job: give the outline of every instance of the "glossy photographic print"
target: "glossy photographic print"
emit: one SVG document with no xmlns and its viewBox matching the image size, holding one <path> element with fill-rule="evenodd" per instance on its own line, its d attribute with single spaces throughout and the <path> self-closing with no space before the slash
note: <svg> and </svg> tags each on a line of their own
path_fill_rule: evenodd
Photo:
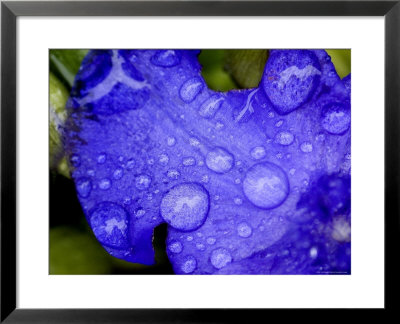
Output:
<svg viewBox="0 0 400 324">
<path fill-rule="evenodd" d="M 212 275 L 351 275 L 351 99 L 350 50 L 307 49 L 224 50 L 140 49 L 98 49 L 94 50 L 50 50 L 50 274 L 143 274 Z"/>
</svg>

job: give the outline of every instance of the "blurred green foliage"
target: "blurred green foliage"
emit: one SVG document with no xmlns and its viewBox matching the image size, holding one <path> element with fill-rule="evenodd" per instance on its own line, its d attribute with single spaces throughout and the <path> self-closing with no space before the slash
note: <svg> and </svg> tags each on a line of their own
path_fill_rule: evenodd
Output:
<svg viewBox="0 0 400 324">
<path fill-rule="evenodd" d="M 155 229 L 154 242 L 156 265 L 148 266 L 127 262 L 110 256 L 96 240 L 86 221 L 85 217 L 79 205 L 72 181 L 69 177 L 69 172 L 54 118 L 62 122 L 65 118 L 65 105 L 76 74 L 84 57 L 88 51 L 79 49 L 75 50 L 50 50 L 50 74 L 49 78 L 50 114 L 49 134 L 51 178 L 50 185 L 50 237 L 49 274 L 163 274 L 172 272 L 165 250 L 165 241 L 167 230 L 166 224 L 161 225 Z M 261 79 L 264 66 L 268 56 L 268 50 L 202 50 L 199 59 L 202 66 L 202 74 L 209 88 L 220 91 L 227 91 L 233 89 L 256 87 Z M 341 79 L 351 72 L 351 50 L 327 50 Z"/>
</svg>

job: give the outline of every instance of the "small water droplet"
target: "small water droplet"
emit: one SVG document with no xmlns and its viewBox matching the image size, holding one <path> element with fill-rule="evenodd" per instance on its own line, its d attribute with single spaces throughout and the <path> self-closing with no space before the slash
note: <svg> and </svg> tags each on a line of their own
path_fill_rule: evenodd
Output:
<svg viewBox="0 0 400 324">
<path fill-rule="evenodd" d="M 135 169 L 134 168 L 136 163 L 134 159 L 129 159 L 126 164 L 126 168 L 129 170 Z"/>
<path fill-rule="evenodd" d="M 262 146 L 257 146 L 252 149 L 250 153 L 252 157 L 253 158 L 257 160 L 260 159 L 264 158 L 266 156 L 266 152 L 264 147 Z"/>
<path fill-rule="evenodd" d="M 78 193 L 80 197 L 85 198 L 86 198 L 89 196 L 92 189 L 92 185 L 90 179 L 86 178 L 79 178 L 76 182 L 76 188 Z"/>
<path fill-rule="evenodd" d="M 185 103 L 189 103 L 193 101 L 198 95 L 200 93 L 204 86 L 202 81 L 199 77 L 195 77 L 193 78 L 188 80 L 184 83 L 180 89 L 180 92 L 179 92 L 181 100 L 185 102 Z"/>
<path fill-rule="evenodd" d="M 122 178 L 123 174 L 123 170 L 120 168 L 118 168 L 114 170 L 113 174 L 113 178 L 116 180 L 118 180 Z"/>
<path fill-rule="evenodd" d="M 176 139 L 173 137 L 168 137 L 167 140 L 167 145 L 170 146 L 174 146 L 176 142 Z"/>
<path fill-rule="evenodd" d="M 81 160 L 79 156 L 80 155 L 74 154 L 70 157 L 70 160 L 71 164 L 75 167 L 79 167 L 81 162 Z"/>
<path fill-rule="evenodd" d="M 196 161 L 194 157 L 185 157 L 184 159 L 183 157 L 182 164 L 185 166 L 192 166 L 196 164 Z"/>
<path fill-rule="evenodd" d="M 252 228 L 246 222 L 242 222 L 238 224 L 237 229 L 237 234 L 241 237 L 245 238 L 249 237 L 252 233 Z"/>
<path fill-rule="evenodd" d="M 234 156 L 224 149 L 220 147 L 215 147 L 213 150 L 209 151 L 206 157 L 206 164 L 209 169 L 217 173 L 225 173 L 229 171 L 232 167 L 234 162 Z"/>
<path fill-rule="evenodd" d="M 144 216 L 146 212 L 145 209 L 141 208 L 138 208 L 135 213 L 136 218 L 140 218 Z"/>
<path fill-rule="evenodd" d="M 180 174 L 180 172 L 176 170 L 170 169 L 172 170 L 168 170 L 167 175 L 168 178 L 175 180 L 179 178 Z"/>
<path fill-rule="evenodd" d="M 205 245 L 202 243 L 196 243 L 196 248 L 201 251 L 204 251 L 205 249 Z"/>
<path fill-rule="evenodd" d="M 135 184 L 136 188 L 140 190 L 144 190 L 148 188 L 149 187 L 151 183 L 151 179 L 148 175 L 142 174 L 143 175 L 139 175 L 135 180 Z"/>
<path fill-rule="evenodd" d="M 241 205 L 243 202 L 243 200 L 239 197 L 235 197 L 234 199 L 234 203 L 237 205 Z"/>
<path fill-rule="evenodd" d="M 184 261 L 181 265 L 181 268 L 182 272 L 186 274 L 193 273 L 196 268 L 197 268 L 197 260 L 192 256 L 187 256 Z"/>
<path fill-rule="evenodd" d="M 283 120 L 279 120 L 275 125 L 277 127 L 281 127 L 282 126 L 284 121 Z"/>
<path fill-rule="evenodd" d="M 227 249 L 223 248 L 219 248 L 212 251 L 210 258 L 211 263 L 215 268 L 220 269 L 224 267 L 228 264 L 232 262 L 232 257 L 230 253 Z"/>
<path fill-rule="evenodd" d="M 108 190 L 111 186 L 111 180 L 110 180 L 106 178 L 102 179 L 101 179 L 98 185 L 101 190 Z"/>
<path fill-rule="evenodd" d="M 106 159 L 107 157 L 105 153 L 100 154 L 97 158 L 97 162 L 100 164 L 102 164 L 106 162 Z"/>
<path fill-rule="evenodd" d="M 201 108 L 200 106 L 199 112 L 200 116 L 204 117 L 205 118 L 212 118 L 216 113 L 221 106 L 223 101 L 223 98 L 219 95 L 215 94 L 202 103 Z"/>
<path fill-rule="evenodd" d="M 164 153 L 159 155 L 159 160 L 158 160 L 160 164 L 165 166 L 166 165 L 169 163 L 169 158 L 167 154 Z"/>
<path fill-rule="evenodd" d="M 294 137 L 292 133 L 285 131 L 280 131 L 282 132 L 278 132 L 275 137 L 275 141 L 279 144 L 285 146 L 291 145 L 293 143 L 294 139 Z"/>
<path fill-rule="evenodd" d="M 215 244 L 216 240 L 214 237 L 208 237 L 206 241 L 207 243 L 207 244 L 211 245 Z"/>
<path fill-rule="evenodd" d="M 313 151 L 313 146 L 311 142 L 303 142 L 300 146 L 301 151 L 304 153 L 309 153 Z"/>
<path fill-rule="evenodd" d="M 178 241 L 171 241 L 168 245 L 168 250 L 173 253 L 177 254 L 181 253 L 183 249 L 182 244 Z"/>
</svg>

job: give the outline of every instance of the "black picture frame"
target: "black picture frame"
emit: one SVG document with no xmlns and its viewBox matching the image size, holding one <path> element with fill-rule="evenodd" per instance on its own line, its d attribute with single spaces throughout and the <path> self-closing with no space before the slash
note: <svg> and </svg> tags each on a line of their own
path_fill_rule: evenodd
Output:
<svg viewBox="0 0 400 324">
<path fill-rule="evenodd" d="M 146 323 L 150 322 L 171 323 L 185 323 L 220 322 L 231 323 L 241 321 L 249 323 L 267 320 L 269 315 L 278 313 L 286 317 L 286 310 L 254 309 L 103 309 L 24 309 L 16 308 L 16 168 L 17 159 L 16 154 L 16 39 L 17 35 L 16 20 L 18 16 L 384 16 L 385 22 L 385 222 L 385 308 L 381 310 L 345 310 L 347 314 L 356 313 L 357 320 L 362 320 L 358 316 L 367 317 L 370 321 L 377 320 L 382 322 L 389 313 L 394 313 L 399 306 L 399 276 L 396 264 L 400 256 L 400 204 L 399 185 L 400 177 L 399 166 L 400 144 L 399 140 L 400 118 L 400 1 L 262 1 L 125 1 L 121 2 L 103 1 L 80 2 L 74 1 L 2 1 L 1 6 L 1 242 L 1 312 L 0 321 L 6 323 L 131 323 Z M 297 316 L 315 316 L 316 310 L 298 310 L 293 310 Z M 335 318 L 337 310 L 325 310 L 325 315 Z"/>
</svg>

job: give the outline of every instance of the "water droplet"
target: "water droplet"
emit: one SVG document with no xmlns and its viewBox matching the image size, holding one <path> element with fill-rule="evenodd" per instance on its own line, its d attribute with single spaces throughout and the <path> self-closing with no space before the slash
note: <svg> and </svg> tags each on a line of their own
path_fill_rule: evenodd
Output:
<svg viewBox="0 0 400 324">
<path fill-rule="evenodd" d="M 184 261 L 181 265 L 181 269 L 183 273 L 188 274 L 193 273 L 197 266 L 197 262 L 195 258 L 196 257 L 191 256 L 187 256 Z"/>
<path fill-rule="evenodd" d="M 191 137 L 189 140 L 190 145 L 196 147 L 198 147 L 200 145 L 200 141 L 196 138 L 195 137 Z"/>
<path fill-rule="evenodd" d="M 289 51 L 278 51 L 271 55 L 268 60 L 266 65 L 262 83 L 264 89 L 267 96 L 277 112 L 282 115 L 287 114 L 301 106 L 310 99 L 317 87 L 320 81 L 321 69 L 318 59 L 312 51 L 298 50 L 291 50 Z"/>
<path fill-rule="evenodd" d="M 107 157 L 105 153 L 100 154 L 97 158 L 97 162 L 100 164 L 102 164 L 106 162 L 106 157 Z"/>
<path fill-rule="evenodd" d="M 167 174 L 168 178 L 176 180 L 180 176 L 180 172 L 176 170 L 170 169 L 172 170 L 168 170 Z"/>
<path fill-rule="evenodd" d="M 292 133 L 286 131 L 282 131 L 278 133 L 277 133 L 275 137 L 275 141 L 279 144 L 285 146 L 291 145 L 293 143 L 294 139 L 294 137 Z"/>
<path fill-rule="evenodd" d="M 289 174 L 293 176 L 294 175 L 296 170 L 293 168 L 289 170 Z"/>
<path fill-rule="evenodd" d="M 279 120 L 275 125 L 277 127 L 283 126 L 282 125 L 284 121 L 283 120 Z"/>
<path fill-rule="evenodd" d="M 264 158 L 266 156 L 266 152 L 264 147 L 262 146 L 257 146 L 252 149 L 250 153 L 253 158 L 257 160 L 260 159 Z"/>
<path fill-rule="evenodd" d="M 238 184 L 242 183 L 241 182 L 241 179 L 237 178 L 236 180 L 235 178 L 235 183 Z"/>
<path fill-rule="evenodd" d="M 114 170 L 113 174 L 113 178 L 116 180 L 118 180 L 122 178 L 123 174 L 123 170 L 120 168 L 118 168 Z"/>
<path fill-rule="evenodd" d="M 185 166 L 191 166 L 195 165 L 196 161 L 194 157 L 186 157 L 182 160 L 182 164 Z"/>
<path fill-rule="evenodd" d="M 79 178 L 76 182 L 76 188 L 78 193 L 80 197 L 85 198 L 87 198 L 90 194 L 92 189 L 92 185 L 90 179 L 86 178 Z"/>
<path fill-rule="evenodd" d="M 235 197 L 234 199 L 234 203 L 237 205 L 241 205 L 243 202 L 243 200 L 239 197 Z"/>
<path fill-rule="evenodd" d="M 166 165 L 169 163 L 169 158 L 167 154 L 164 153 L 159 155 L 159 160 L 158 160 L 160 164 L 165 166 Z"/>
<path fill-rule="evenodd" d="M 90 213 L 90 224 L 97 239 L 104 245 L 114 248 L 127 248 L 129 245 L 128 234 L 127 236 L 128 228 L 128 218 L 129 216 L 126 210 L 120 205 L 110 202 L 102 202 L 95 207 Z"/>
<path fill-rule="evenodd" d="M 151 58 L 151 63 L 157 66 L 164 67 L 172 67 L 177 65 L 180 61 L 180 56 L 177 51 L 171 50 L 158 50 Z"/>
<path fill-rule="evenodd" d="M 126 164 L 126 168 L 129 170 L 135 169 L 134 168 L 136 163 L 134 159 L 129 159 Z"/>
<path fill-rule="evenodd" d="M 220 147 L 215 147 L 213 150 L 209 151 L 206 157 L 206 164 L 209 169 L 215 172 L 220 173 L 225 173 L 229 171 L 232 167 L 234 162 L 234 156 L 224 149 Z"/>
<path fill-rule="evenodd" d="M 168 137 L 167 140 L 167 145 L 170 146 L 174 146 L 176 142 L 176 139 L 173 137 Z"/>
<path fill-rule="evenodd" d="M 249 237 L 252 233 L 252 229 L 246 222 L 242 222 L 238 224 L 237 228 L 237 232 L 239 236 L 245 238 Z"/>
<path fill-rule="evenodd" d="M 215 268 L 220 269 L 224 267 L 228 264 L 232 262 L 232 257 L 230 253 L 227 249 L 223 248 L 219 248 L 212 251 L 210 259 L 211 263 Z"/>
<path fill-rule="evenodd" d="M 168 250 L 173 253 L 177 254 L 181 253 L 183 249 L 182 244 L 178 241 L 171 241 L 168 245 Z"/>
<path fill-rule="evenodd" d="M 135 214 L 136 218 L 140 218 L 144 216 L 146 212 L 145 209 L 141 208 L 138 208 L 135 212 Z"/>
<path fill-rule="evenodd" d="M 100 180 L 98 185 L 101 190 L 108 190 L 111 186 L 111 180 L 110 180 L 106 178 Z"/>
<path fill-rule="evenodd" d="M 204 183 L 208 183 L 209 181 L 209 176 L 207 175 L 203 175 L 201 179 L 202 182 Z"/>
<path fill-rule="evenodd" d="M 216 122 L 215 128 L 218 130 L 222 130 L 220 129 L 224 128 L 224 124 L 221 122 Z"/>
<path fill-rule="evenodd" d="M 77 167 L 79 167 L 81 162 L 81 160 L 79 156 L 80 155 L 74 154 L 70 157 L 70 161 L 72 165 L 72 166 Z"/>
<path fill-rule="evenodd" d="M 90 176 L 94 176 L 95 175 L 95 171 L 93 169 L 89 169 L 88 171 L 87 169 L 87 175 Z"/>
<path fill-rule="evenodd" d="M 197 249 L 201 251 L 204 251 L 205 249 L 205 245 L 202 243 L 197 243 L 196 246 Z"/>
<path fill-rule="evenodd" d="M 127 198 L 125 198 L 123 202 L 125 206 L 126 205 L 130 205 L 131 204 L 131 200 L 128 196 Z"/>
<path fill-rule="evenodd" d="M 190 231 L 199 228 L 205 221 L 207 217 L 209 209 L 209 195 L 206 189 L 198 183 L 184 183 L 183 184 L 179 184 L 171 188 L 164 196 L 161 201 L 160 210 L 161 215 L 167 223 L 176 229 L 184 231 Z"/>
<path fill-rule="evenodd" d="M 135 184 L 136 188 L 140 190 L 144 190 L 148 188 L 149 187 L 151 182 L 151 178 L 147 175 L 144 174 L 140 175 L 135 179 Z"/>
<path fill-rule="evenodd" d="M 147 164 L 150 165 L 154 165 L 155 161 L 153 158 L 149 158 L 147 161 Z"/>
<path fill-rule="evenodd" d="M 189 235 L 190 236 L 186 236 L 188 237 L 186 238 L 188 242 L 193 241 L 193 237 Z"/>
<path fill-rule="evenodd" d="M 350 126 L 351 122 L 351 112 L 348 106 L 338 103 L 332 103 L 323 107 L 321 117 L 321 124 L 324 129 L 329 133 L 337 135 L 342 134 L 348 130 Z"/>
<path fill-rule="evenodd" d="M 315 258 L 317 257 L 318 253 L 318 251 L 316 247 L 312 247 L 309 252 L 310 257 L 314 259 Z"/>
<path fill-rule="evenodd" d="M 200 106 L 199 112 L 200 116 L 204 117 L 205 118 L 212 118 L 216 113 L 221 106 L 223 101 L 223 98 L 219 95 L 215 94 L 202 103 L 201 108 Z"/>
<path fill-rule="evenodd" d="M 215 244 L 216 240 L 214 237 L 208 237 L 206 241 L 207 243 L 207 244 L 211 245 Z"/>
<path fill-rule="evenodd" d="M 243 190 L 247 198 L 256 206 L 262 208 L 269 209 L 277 207 L 286 199 L 289 193 L 289 182 L 286 174 L 278 165 L 268 162 L 263 162 L 255 165 L 249 169 L 243 182 Z"/>
<path fill-rule="evenodd" d="M 202 80 L 198 77 L 194 77 L 194 78 L 187 80 L 182 86 L 180 90 L 180 99 L 186 103 L 189 103 L 193 101 L 198 95 L 200 93 L 204 86 Z"/>
<path fill-rule="evenodd" d="M 303 142 L 300 146 L 301 151 L 304 153 L 309 153 L 313 151 L 313 148 L 312 143 L 308 142 Z"/>
</svg>

